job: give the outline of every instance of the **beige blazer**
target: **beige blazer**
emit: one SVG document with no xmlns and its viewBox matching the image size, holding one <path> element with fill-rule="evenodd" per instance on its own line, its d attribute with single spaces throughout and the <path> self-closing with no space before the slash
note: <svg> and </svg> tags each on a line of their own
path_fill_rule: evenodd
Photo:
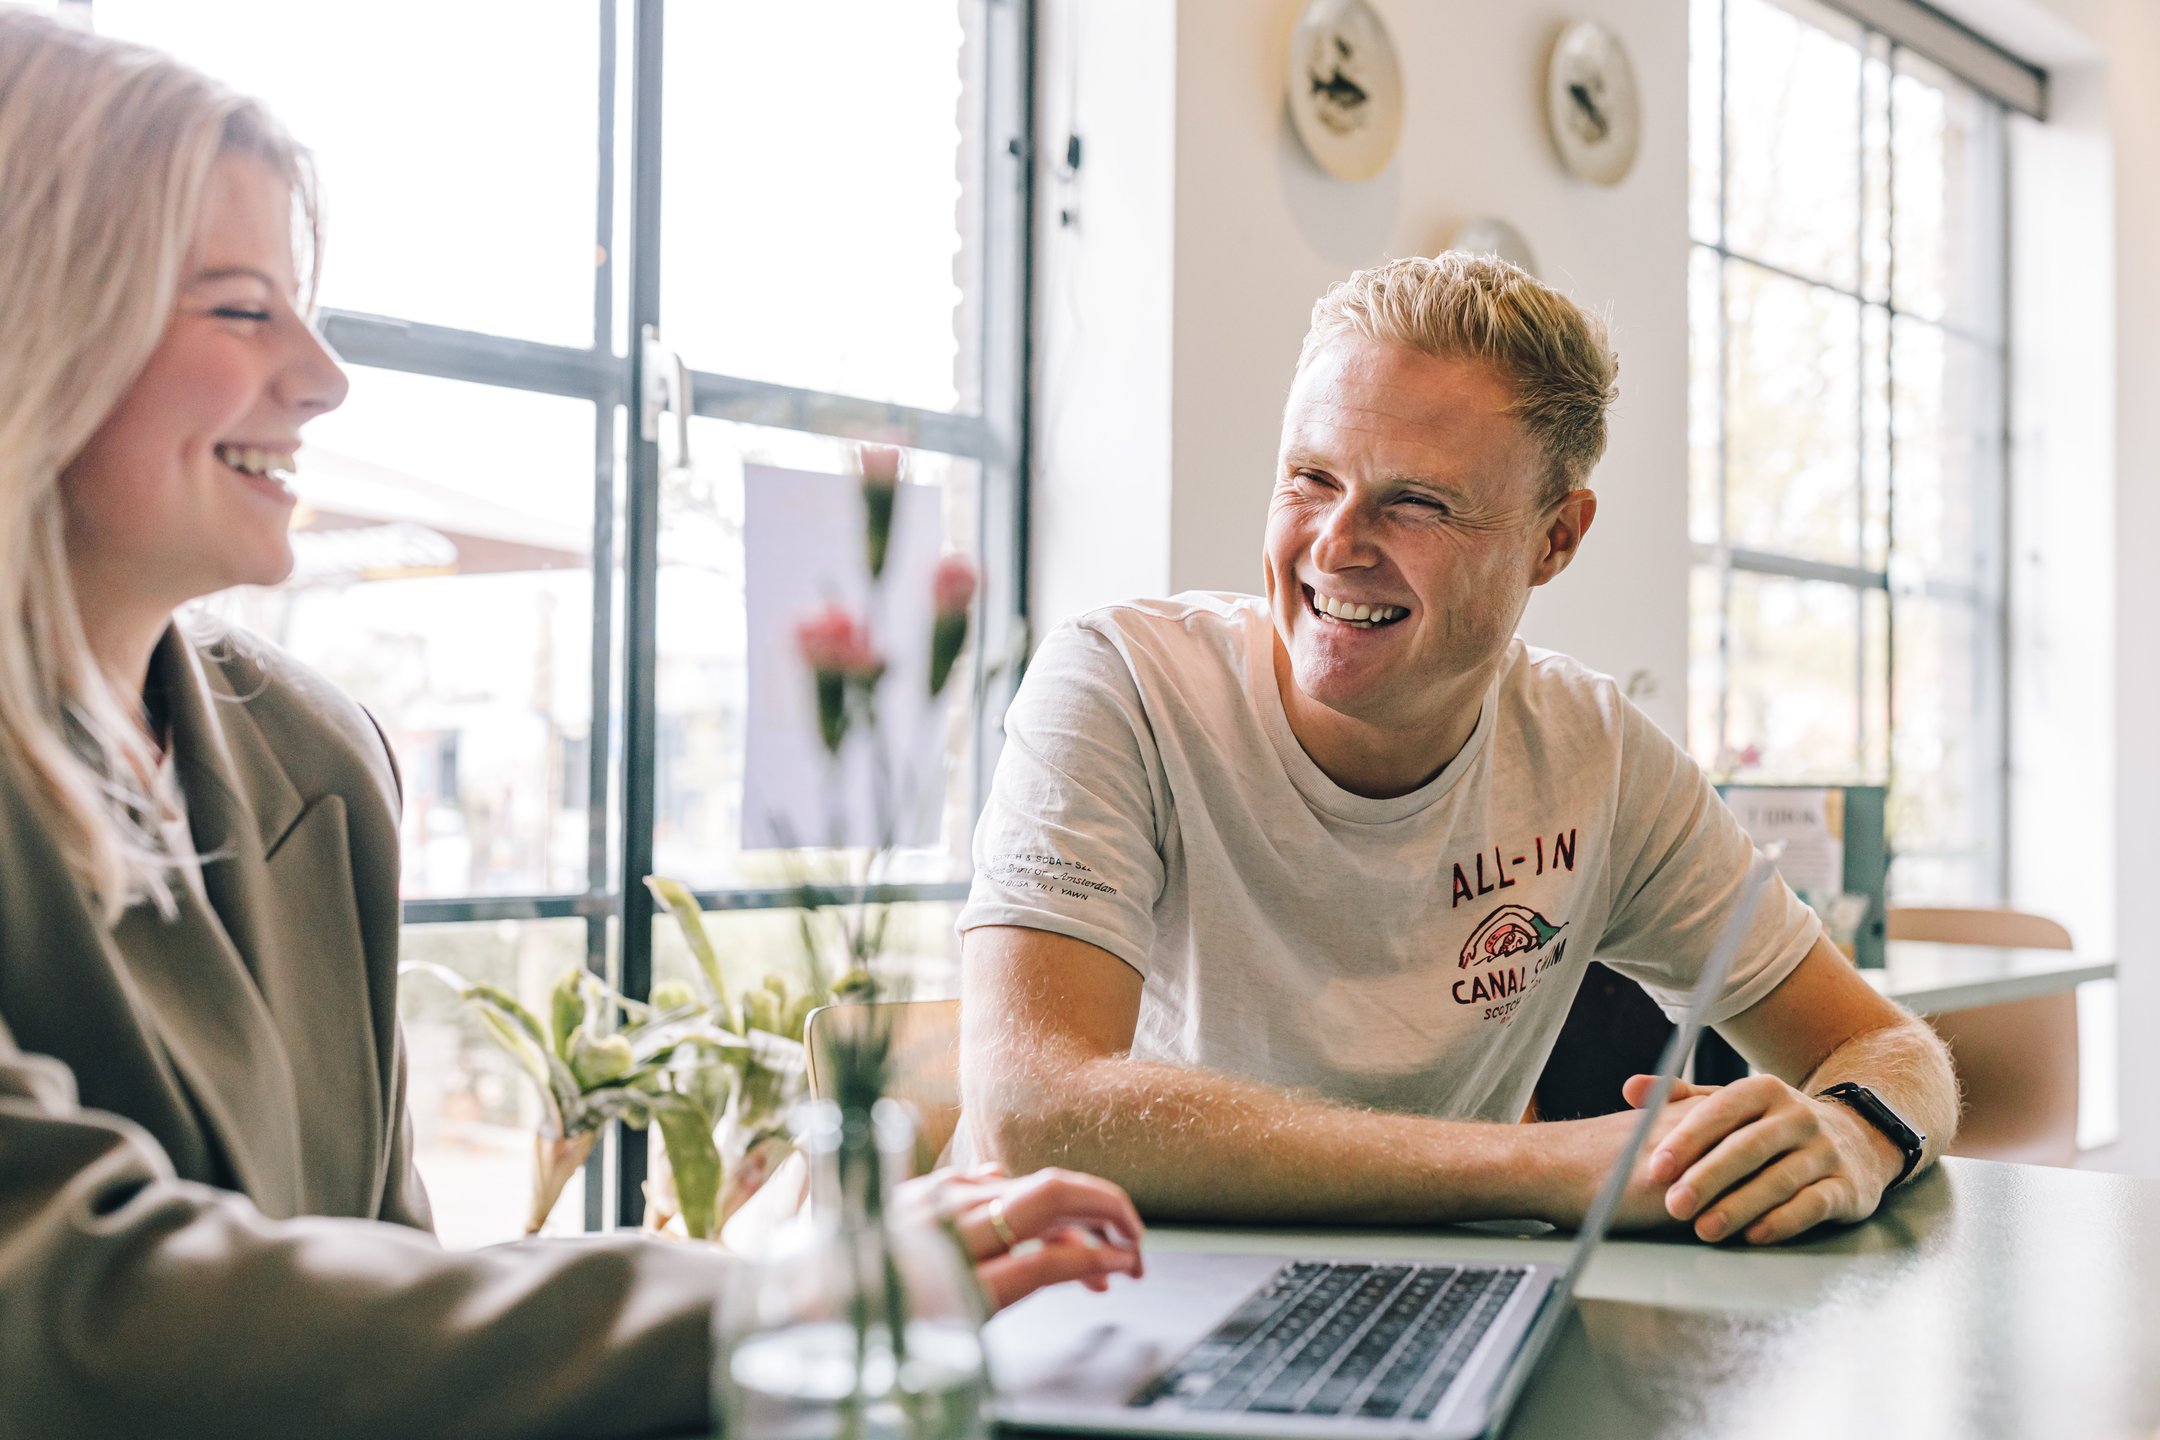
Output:
<svg viewBox="0 0 2160 1440">
<path fill-rule="evenodd" d="M 437 1247 L 412 1156 L 395 988 L 399 922 L 398 783 L 386 742 L 357 703 L 267 643 L 236 632 L 189 639 L 176 627 L 160 642 L 150 673 L 168 708 L 174 762 L 203 864 L 201 894 L 176 884 L 180 913 L 168 922 L 145 903 L 108 930 L 84 896 L 20 785 L 0 767 L 0 1436 L 617 1436 L 705 1426 L 710 1320 L 725 1262 L 709 1251 L 626 1238 L 532 1242 L 457 1256 Z"/>
</svg>

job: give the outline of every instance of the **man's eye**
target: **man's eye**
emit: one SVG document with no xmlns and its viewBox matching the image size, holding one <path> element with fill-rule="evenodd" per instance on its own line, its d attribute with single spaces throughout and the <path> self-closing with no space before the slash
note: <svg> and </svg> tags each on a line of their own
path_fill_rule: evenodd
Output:
<svg viewBox="0 0 2160 1440">
<path fill-rule="evenodd" d="M 1402 496 L 1402 503 L 1443 513 L 1448 509 L 1445 504 L 1433 498 L 1414 495 Z"/>
<path fill-rule="evenodd" d="M 242 306 L 221 306 L 213 309 L 212 314 L 218 318 L 224 319 L 267 323 L 272 317 L 268 311 L 252 309 Z"/>
</svg>

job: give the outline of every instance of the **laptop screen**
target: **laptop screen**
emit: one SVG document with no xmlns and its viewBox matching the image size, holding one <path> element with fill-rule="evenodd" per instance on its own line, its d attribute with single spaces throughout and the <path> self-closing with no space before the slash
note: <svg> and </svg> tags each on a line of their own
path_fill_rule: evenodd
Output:
<svg viewBox="0 0 2160 1440">
<path fill-rule="evenodd" d="M 1695 985 L 1687 1012 L 1673 1032 L 1661 1054 L 1653 1092 L 1642 1107 L 1630 1139 L 1606 1177 L 1578 1233 L 1567 1270 L 1547 1309 L 1546 1321 L 1563 1312 L 1579 1277 L 1610 1225 L 1656 1119 L 1687 1056 L 1704 1026 L 1705 1018 L 1722 993 L 1739 948 L 1762 899 L 1774 883 L 1774 868 L 1769 860 L 1758 853 L 1744 881 L 1740 901 L 1726 921 Z"/>
</svg>

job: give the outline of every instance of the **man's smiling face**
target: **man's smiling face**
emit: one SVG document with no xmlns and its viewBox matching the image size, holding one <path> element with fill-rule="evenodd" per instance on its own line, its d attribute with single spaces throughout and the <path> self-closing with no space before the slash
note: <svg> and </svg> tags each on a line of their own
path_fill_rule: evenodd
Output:
<svg viewBox="0 0 2160 1440">
<path fill-rule="evenodd" d="M 1531 589 L 1564 567 L 1573 547 L 1573 533 L 1555 554 L 1546 459 L 1512 413 L 1513 387 L 1492 364 L 1477 359 L 1441 358 L 1345 332 L 1315 352 L 1296 377 L 1288 401 L 1264 553 L 1268 596 L 1279 645 L 1278 672 L 1287 661 L 1286 710 L 1310 751 L 1315 724 L 1423 734 L 1448 726 L 1470 696 L 1480 695 L 1515 631 Z"/>
</svg>

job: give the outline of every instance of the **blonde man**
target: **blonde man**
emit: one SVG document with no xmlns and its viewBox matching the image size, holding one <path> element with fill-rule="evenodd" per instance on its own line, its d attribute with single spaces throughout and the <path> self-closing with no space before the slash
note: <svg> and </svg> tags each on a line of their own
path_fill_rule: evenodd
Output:
<svg viewBox="0 0 2160 1440">
<path fill-rule="evenodd" d="M 1057 1161 L 1115 1177 L 1154 1216 L 1432 1223 L 1490 1216 L 1578 1221 L 1632 1118 L 1515 1125 L 1593 955 L 1680 1007 L 1740 889 L 1753 848 L 1696 767 L 1601 675 L 1514 638 L 1530 592 L 1567 569 L 1598 513 L 1587 479 L 1602 450 L 1617 366 L 1598 323 L 1506 263 L 1452 254 L 1360 271 L 1317 303 L 1289 393 L 1263 557 L 1265 595 L 1195 594 L 1105 607 L 1048 636 L 1011 710 L 994 793 L 975 838 L 977 876 L 963 928 L 965 1101 L 976 1143 L 1016 1169 Z M 1885 1191 L 1938 1153 L 1956 1123 L 1955 1079 L 1939 1041 L 1863 982 L 1783 885 L 1758 909 L 1713 1020 L 1761 1072 L 1727 1088 L 1680 1086 L 1622 1210 L 1622 1225 L 1689 1224 L 1701 1239 L 1769 1243 L 1872 1213 Z"/>
</svg>

